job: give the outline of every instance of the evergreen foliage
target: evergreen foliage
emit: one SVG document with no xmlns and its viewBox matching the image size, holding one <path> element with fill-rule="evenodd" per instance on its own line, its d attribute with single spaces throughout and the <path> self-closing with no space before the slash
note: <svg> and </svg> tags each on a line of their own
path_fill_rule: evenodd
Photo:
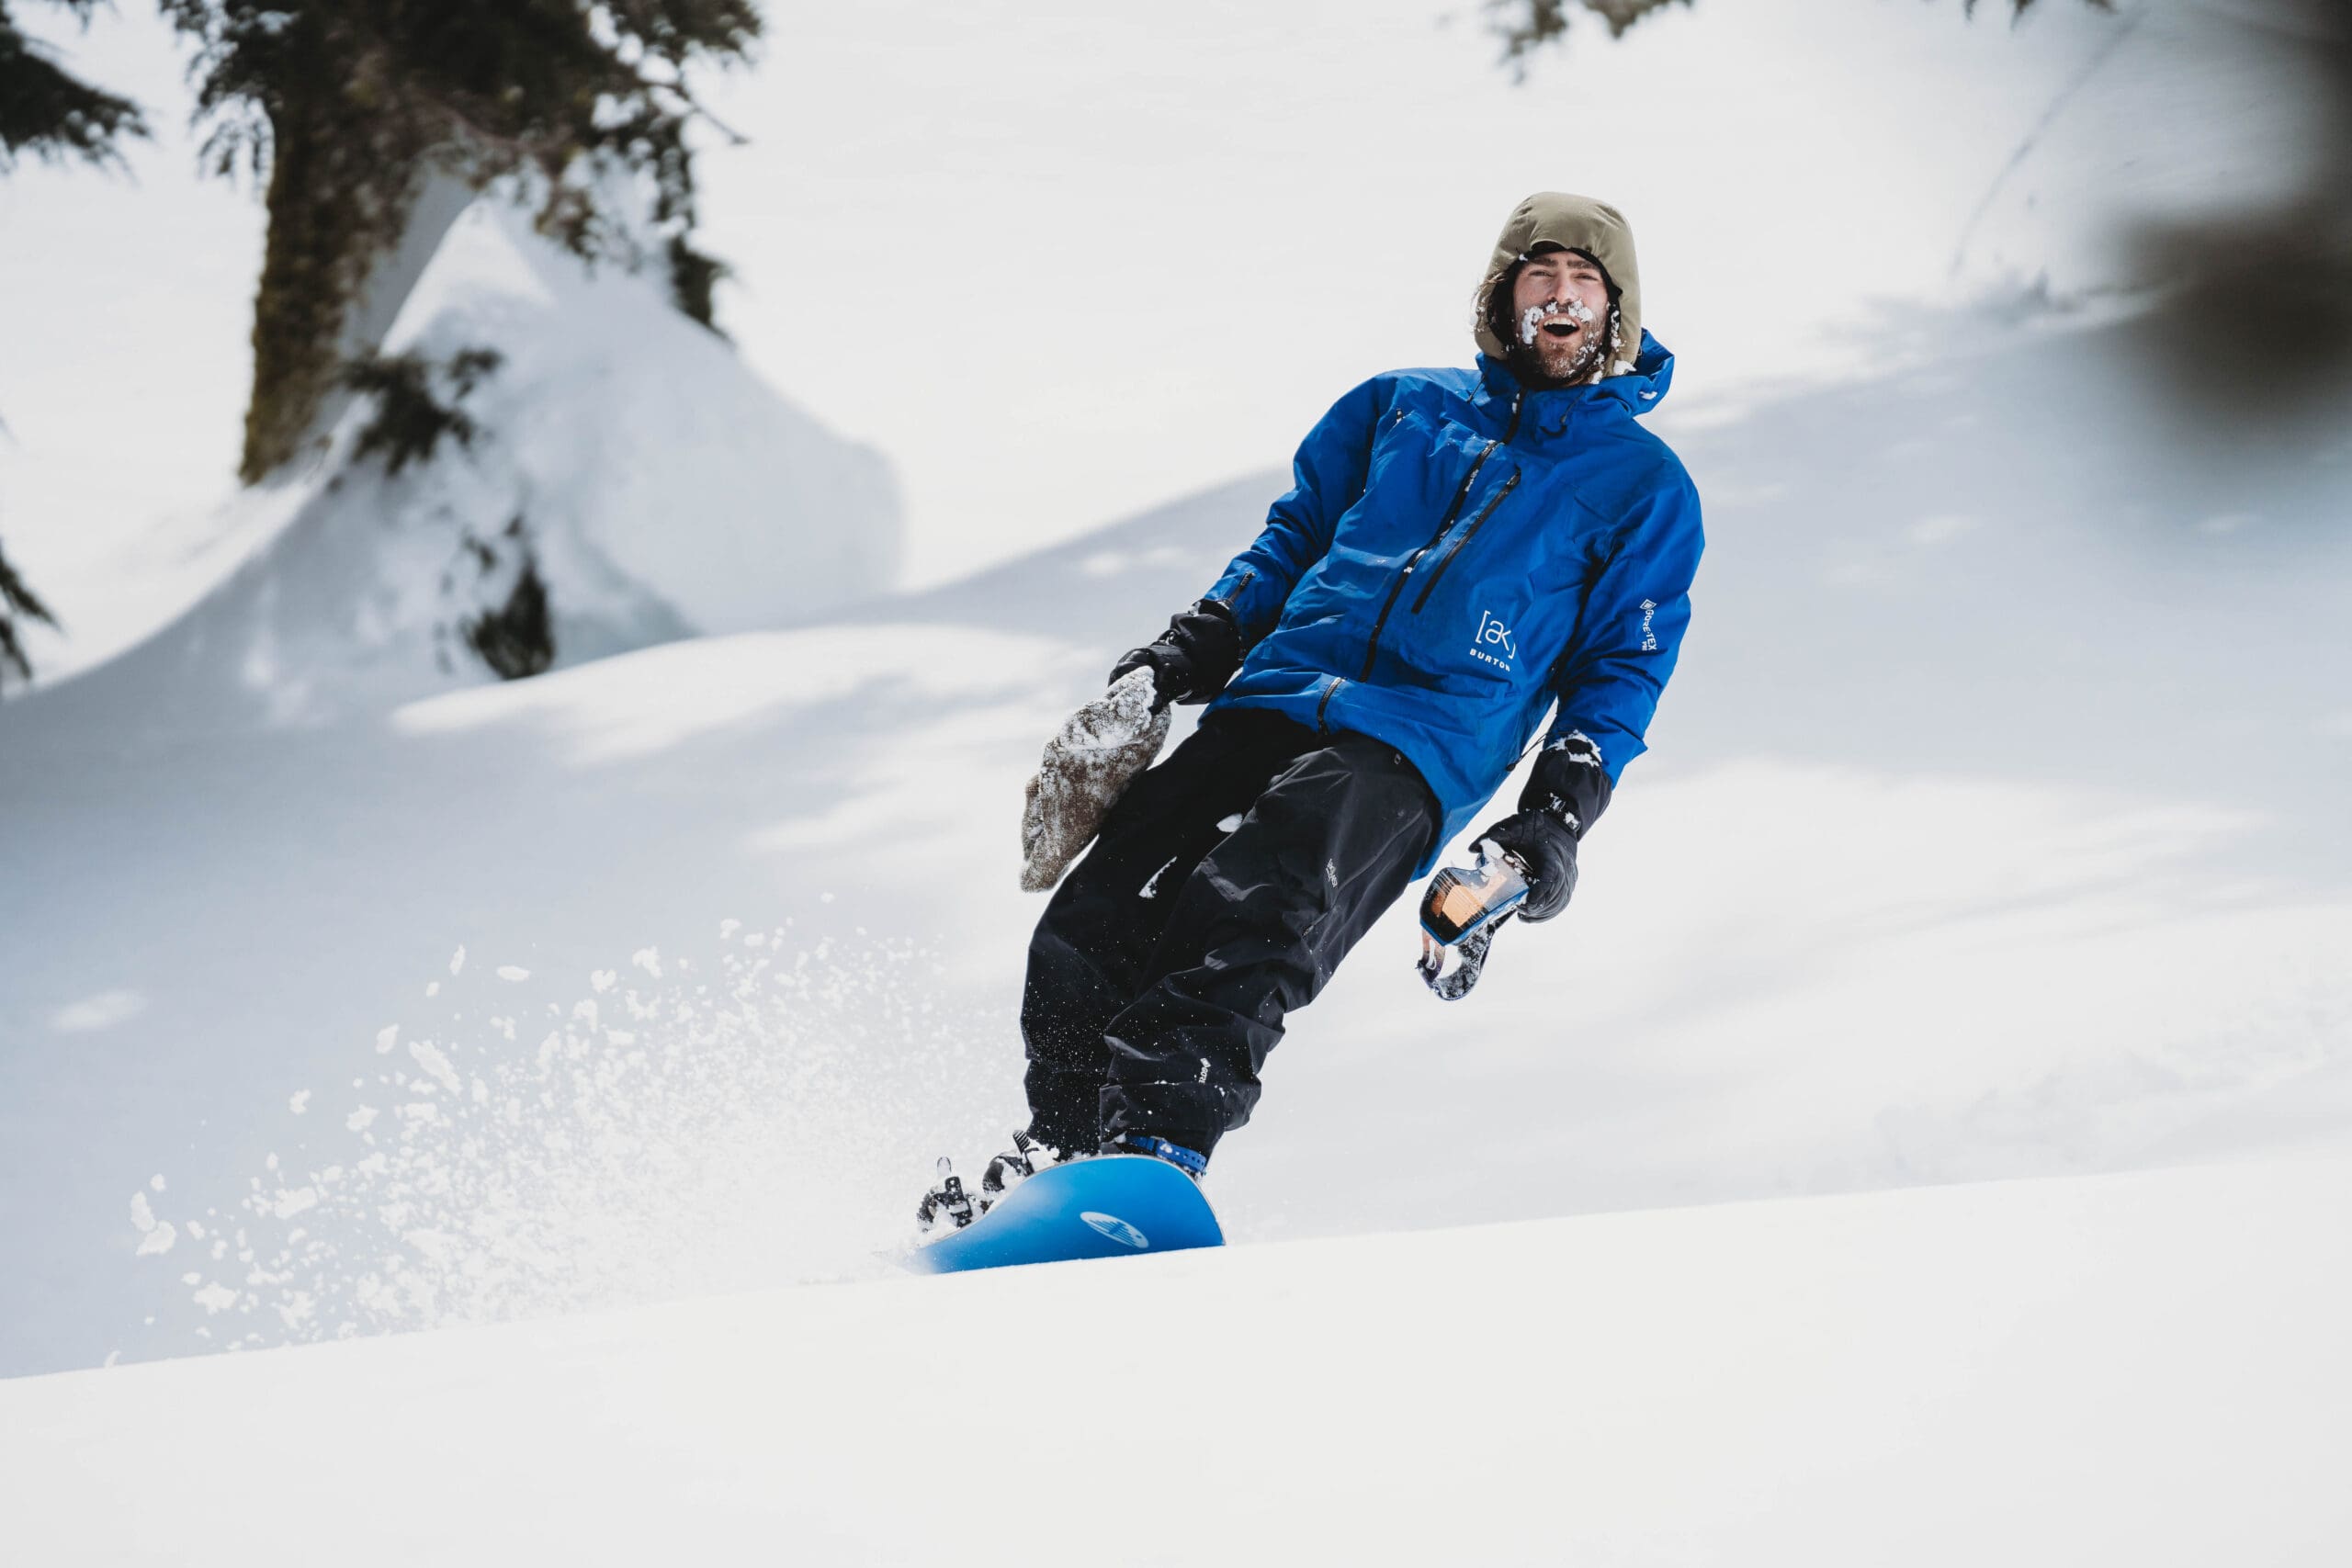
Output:
<svg viewBox="0 0 2352 1568">
<path fill-rule="evenodd" d="M 344 367 L 341 381 L 356 392 L 376 399 L 376 413 L 358 434 L 353 455 L 355 462 L 380 457 L 390 476 L 397 476 L 411 463 L 428 463 L 444 438 L 454 439 L 460 448 L 469 450 L 481 429 L 458 405 L 503 365 L 503 357 L 494 350 L 478 347 L 462 350 L 443 364 L 414 355 L 379 356 Z M 435 393 L 435 378 L 447 383 L 450 396 L 446 403 Z"/>
<path fill-rule="evenodd" d="M 668 260 L 673 301 L 682 313 L 720 336 L 727 335 L 715 324 L 715 291 L 718 284 L 733 275 L 727 264 L 696 249 L 684 232 L 672 236 L 668 248 Z"/>
<path fill-rule="evenodd" d="M 1608 26 L 1611 38 L 1621 37 L 1633 26 L 1670 5 L 1691 6 L 1696 0 L 1488 0 L 1487 9 L 1497 15 L 1491 28 L 1504 42 L 1504 58 L 1523 78 L 1526 58 L 1534 51 L 1566 35 L 1573 12 L 1580 10 L 1597 17 Z M 2021 17 L 2037 0 L 2010 0 L 2013 17 Z M 2112 0 L 2083 0 L 2098 9 L 2112 10 Z M 1979 0 L 1962 0 L 1963 13 L 1973 16 Z"/>
<path fill-rule="evenodd" d="M 38 620 L 53 627 L 57 625 L 50 611 L 21 580 L 4 554 L 0 552 L 0 685 L 5 685 L 7 671 L 12 668 L 28 682 L 32 679 L 32 667 L 22 646 L 17 627 L 17 619 Z"/>
<path fill-rule="evenodd" d="M 516 553 L 517 562 L 514 584 L 502 603 L 460 624 L 459 631 L 469 648 L 495 673 L 504 680 L 524 679 L 545 671 L 551 664 L 556 652 L 549 603 L 522 515 L 515 515 L 503 530 L 504 547 Z M 503 564 L 502 550 L 469 535 L 466 541 L 482 577 L 488 578 Z"/>
<path fill-rule="evenodd" d="M 442 597 L 475 604 L 475 614 L 458 614 L 457 637 L 501 680 L 527 680 L 555 663 L 555 615 L 548 604 L 548 582 L 538 575 L 538 555 L 521 513 L 515 513 L 495 538 L 485 538 L 467 528 L 458 539 L 458 555 L 473 563 L 473 581 L 460 585 L 455 567 L 442 573 Z M 432 630 L 439 668 L 454 671 L 447 646 L 453 624 L 443 621 Z M 513 581 L 499 584 L 499 576 L 511 568 Z"/>
<path fill-rule="evenodd" d="M 255 378 L 242 471 L 251 481 L 285 461 L 309 429 L 338 371 L 339 334 L 375 260 L 397 243 L 426 175 L 437 167 L 479 187 L 506 179 L 537 209 L 539 230 L 582 257 L 641 265 L 632 178 L 650 188 L 653 241 L 674 251 L 698 215 L 687 126 L 701 111 L 685 79 L 695 64 L 744 59 L 761 30 L 753 0 L 158 0 L 166 17 L 196 43 L 199 117 L 211 124 L 204 153 L 215 172 L 266 177 L 270 226 L 254 327 Z"/>
<path fill-rule="evenodd" d="M 486 538 L 467 526 L 460 530 L 458 558 L 441 573 L 440 592 L 456 604 L 474 606 L 441 621 L 435 626 L 436 657 L 444 669 L 452 668 L 448 644 L 452 633 L 502 680 L 523 679 L 549 668 L 556 653 L 551 605 L 523 514 L 516 513 L 494 537 Z M 358 434 L 351 458 L 356 463 L 379 457 L 389 477 L 430 462 L 446 438 L 469 452 L 483 432 L 460 404 L 504 362 L 497 351 L 474 346 L 437 362 L 417 355 L 379 356 L 344 367 L 343 382 L 375 401 L 375 413 Z"/>
<path fill-rule="evenodd" d="M 11 171 L 20 157 L 29 155 L 52 164 L 78 160 L 100 165 L 119 164 L 119 141 L 149 134 L 139 110 L 132 102 L 88 85 L 53 62 L 47 49 L 23 34 L 9 12 L 9 0 L 0 0 L 0 174 Z M 0 552 L 0 686 L 11 670 L 28 682 L 33 673 L 18 631 L 18 622 L 36 620 L 55 627 L 54 617 Z M 71 13 L 85 27 L 97 0 L 50 0 Z"/>
<path fill-rule="evenodd" d="M 129 100 L 89 85 L 51 62 L 45 48 L 26 37 L 11 19 L 7 0 L 0 0 L 0 173 L 10 169 L 20 155 L 29 154 L 48 162 L 79 160 L 100 164 L 120 162 L 116 143 L 123 138 L 148 135 L 138 107 Z M 85 26 L 97 0 L 50 0 L 71 12 Z"/>
</svg>

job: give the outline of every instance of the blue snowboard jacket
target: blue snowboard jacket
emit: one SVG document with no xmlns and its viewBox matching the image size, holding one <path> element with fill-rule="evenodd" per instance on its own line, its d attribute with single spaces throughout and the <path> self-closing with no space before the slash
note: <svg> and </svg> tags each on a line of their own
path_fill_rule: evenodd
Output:
<svg viewBox="0 0 2352 1568">
<path fill-rule="evenodd" d="M 1415 763 L 1442 808 L 1443 829 L 1418 876 L 1496 793 L 1556 705 L 1546 741 L 1579 732 L 1596 743 L 1612 784 L 1635 755 L 1677 657 L 1703 541 L 1698 494 L 1677 457 L 1635 420 L 1666 396 L 1674 359 L 1645 331 L 1634 373 L 1579 387 L 1526 392 L 1506 367 L 1481 353 L 1476 368 L 1405 369 L 1375 377 L 1348 392 L 1308 434 L 1295 458 L 1295 488 L 1273 503 L 1262 535 L 1234 559 L 1206 596 L 1232 610 L 1248 652 L 1237 674 L 1209 708 L 1272 708 L 1325 734 L 1354 730 L 1391 744 Z"/>
</svg>

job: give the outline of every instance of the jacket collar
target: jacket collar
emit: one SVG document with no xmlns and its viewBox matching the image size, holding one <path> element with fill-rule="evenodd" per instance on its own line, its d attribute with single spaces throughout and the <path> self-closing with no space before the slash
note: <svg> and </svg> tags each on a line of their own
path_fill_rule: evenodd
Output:
<svg viewBox="0 0 2352 1568">
<path fill-rule="evenodd" d="M 1592 412 L 1623 410 L 1634 416 L 1647 413 L 1663 400 L 1671 384 L 1674 358 L 1647 331 L 1643 333 L 1634 372 L 1582 386 L 1525 392 L 1521 412 L 1521 429 L 1548 434 L 1561 434 L 1573 418 Z M 1522 393 L 1522 384 L 1503 363 L 1482 352 L 1476 357 L 1482 387 L 1476 401 L 1505 418 L 1513 398 Z"/>
</svg>

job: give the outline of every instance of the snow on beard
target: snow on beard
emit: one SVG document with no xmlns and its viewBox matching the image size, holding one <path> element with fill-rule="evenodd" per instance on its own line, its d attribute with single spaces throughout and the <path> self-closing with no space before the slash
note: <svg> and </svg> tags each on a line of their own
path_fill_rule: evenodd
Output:
<svg viewBox="0 0 2352 1568">
<path fill-rule="evenodd" d="M 1596 339 L 1591 331 L 1598 320 L 1595 312 L 1579 299 L 1547 301 L 1527 307 L 1520 315 L 1514 357 L 1531 368 L 1539 368 L 1546 378 L 1562 383 L 1581 383 L 1594 375 L 1607 359 L 1618 358 L 1621 317 L 1613 307 L 1609 311 L 1608 342 L 1604 344 Z M 1556 317 L 1575 321 L 1583 330 L 1573 358 L 1564 367 L 1555 370 L 1542 345 L 1542 327 Z"/>
<path fill-rule="evenodd" d="M 1521 315 L 1519 341 L 1523 346 L 1535 344 L 1544 324 L 1555 316 L 1565 316 L 1585 328 L 1590 328 L 1597 321 L 1593 311 L 1580 300 L 1572 299 L 1566 301 L 1547 301 L 1528 307 Z"/>
</svg>

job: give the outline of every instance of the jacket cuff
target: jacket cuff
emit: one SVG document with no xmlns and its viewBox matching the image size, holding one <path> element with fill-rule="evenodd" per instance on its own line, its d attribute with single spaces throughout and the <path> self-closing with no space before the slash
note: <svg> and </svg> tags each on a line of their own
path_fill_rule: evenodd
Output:
<svg viewBox="0 0 2352 1568">
<path fill-rule="evenodd" d="M 1547 745 L 1541 753 L 1519 800 L 1521 811 L 1541 811 L 1564 822 L 1579 840 L 1607 807 L 1613 792 L 1598 745 L 1580 731 L 1572 731 Z"/>
<path fill-rule="evenodd" d="M 1147 663 L 1156 668 L 1160 702 L 1205 703 L 1220 694 L 1238 670 L 1242 659 L 1240 633 L 1228 605 L 1204 599 L 1174 617 L 1159 639 L 1126 655 L 1113 671 L 1114 682 L 1125 671 Z"/>
<path fill-rule="evenodd" d="M 1222 692 L 1238 670 L 1242 660 L 1241 635 L 1231 607 L 1220 602 L 1204 599 L 1172 619 L 1162 642 L 1180 653 L 1187 671 L 1186 689 L 1179 700 L 1190 703 L 1206 702 Z"/>
</svg>

